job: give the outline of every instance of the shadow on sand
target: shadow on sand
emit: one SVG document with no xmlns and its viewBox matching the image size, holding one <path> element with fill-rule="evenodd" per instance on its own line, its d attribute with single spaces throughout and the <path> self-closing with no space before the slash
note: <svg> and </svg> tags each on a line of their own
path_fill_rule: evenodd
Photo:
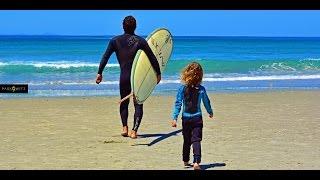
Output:
<svg viewBox="0 0 320 180">
<path fill-rule="evenodd" d="M 226 164 L 224 163 L 213 163 L 209 164 L 203 164 L 201 165 L 200 163 L 200 166 L 202 170 L 206 170 L 211 168 L 220 167 L 226 166 Z"/>
<path fill-rule="evenodd" d="M 210 164 L 200 164 L 201 170 L 206 170 L 211 168 L 220 167 L 226 166 L 226 164 L 224 163 L 212 163 Z M 186 167 L 188 168 L 186 169 L 193 168 L 192 164 L 190 167 Z"/>
<path fill-rule="evenodd" d="M 135 144 L 131 146 L 135 146 L 142 145 L 151 146 L 170 137 L 172 136 L 176 136 L 178 133 L 182 132 L 182 129 L 181 129 L 179 130 L 178 130 L 171 132 L 167 134 L 144 134 L 138 135 L 138 138 L 145 138 L 154 137 L 158 137 L 158 138 L 149 143 L 143 144 Z"/>
</svg>

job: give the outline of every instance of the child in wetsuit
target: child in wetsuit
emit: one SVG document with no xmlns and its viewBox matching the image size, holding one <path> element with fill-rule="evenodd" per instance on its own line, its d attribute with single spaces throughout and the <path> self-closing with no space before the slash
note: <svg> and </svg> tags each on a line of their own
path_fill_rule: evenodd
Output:
<svg viewBox="0 0 320 180">
<path fill-rule="evenodd" d="M 177 126 L 176 122 L 183 104 L 182 116 L 182 120 L 183 146 L 183 161 L 185 166 L 190 166 L 189 162 L 190 158 L 190 152 L 191 144 L 193 147 L 193 154 L 194 158 L 193 162 L 193 166 L 195 170 L 200 170 L 201 154 L 201 149 L 202 131 L 203 125 L 201 107 L 201 100 L 202 100 L 210 118 L 213 118 L 213 111 L 211 107 L 209 98 L 204 87 L 200 85 L 202 81 L 203 71 L 201 66 L 198 62 L 194 62 L 186 66 L 186 68 L 182 71 L 181 78 L 183 85 L 179 89 L 177 94 L 173 112 L 172 117 L 172 128 Z"/>
</svg>

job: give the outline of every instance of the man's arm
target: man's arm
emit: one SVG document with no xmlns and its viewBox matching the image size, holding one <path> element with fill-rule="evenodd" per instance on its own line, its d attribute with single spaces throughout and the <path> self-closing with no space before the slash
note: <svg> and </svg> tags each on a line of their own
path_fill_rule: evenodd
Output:
<svg viewBox="0 0 320 180">
<path fill-rule="evenodd" d="M 157 60 L 157 59 L 151 49 L 146 41 L 144 41 L 143 44 L 142 49 L 146 54 L 148 57 L 150 61 L 151 65 L 156 72 L 158 76 L 162 74 L 161 73 L 158 61 Z"/>
<path fill-rule="evenodd" d="M 114 47 L 113 43 L 114 45 L 114 40 L 110 40 L 110 41 L 106 50 L 101 60 L 98 71 L 98 74 L 102 75 L 102 73 L 112 53 L 115 51 Z"/>
</svg>

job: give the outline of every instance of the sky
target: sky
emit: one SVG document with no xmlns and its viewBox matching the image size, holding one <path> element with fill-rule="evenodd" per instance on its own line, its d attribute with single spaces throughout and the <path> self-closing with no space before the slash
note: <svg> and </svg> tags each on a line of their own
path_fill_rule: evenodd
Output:
<svg viewBox="0 0 320 180">
<path fill-rule="evenodd" d="M 250 36 L 291 37 L 320 37 L 320 10 L 314 11 L 307 11 L 279 10 L 275 11 L 267 10 L 211 10 L 207 11 L 203 10 L 141 10 L 0 10 L 0 35 L 115 35 L 123 33 L 122 26 L 122 21 L 125 16 L 132 15 L 137 19 L 137 27 L 136 34 L 141 35 L 147 35 L 157 28 L 162 27 L 168 28 L 174 36 Z"/>
</svg>

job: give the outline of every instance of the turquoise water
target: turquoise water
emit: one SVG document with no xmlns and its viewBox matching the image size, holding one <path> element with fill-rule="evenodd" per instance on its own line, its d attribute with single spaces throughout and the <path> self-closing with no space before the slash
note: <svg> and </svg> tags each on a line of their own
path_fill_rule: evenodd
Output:
<svg viewBox="0 0 320 180">
<path fill-rule="evenodd" d="M 226 91 L 230 92 L 284 89 L 320 89 L 320 38 L 291 38 L 241 37 L 174 37 L 174 47 L 172 56 L 163 75 L 162 81 L 155 89 L 155 94 L 172 94 L 179 86 L 179 75 L 182 68 L 192 61 L 198 61 L 203 67 L 205 72 L 203 83 L 209 91 L 215 92 Z M 99 85 L 95 85 L 95 78 L 100 60 L 111 37 L 107 36 L 0 36 L 0 83 L 29 83 L 29 94 L 0 94 L 1 97 L 50 96 L 85 96 L 118 95 L 118 82 L 120 70 L 115 55 L 112 55 L 104 72 L 104 82 Z"/>
</svg>

